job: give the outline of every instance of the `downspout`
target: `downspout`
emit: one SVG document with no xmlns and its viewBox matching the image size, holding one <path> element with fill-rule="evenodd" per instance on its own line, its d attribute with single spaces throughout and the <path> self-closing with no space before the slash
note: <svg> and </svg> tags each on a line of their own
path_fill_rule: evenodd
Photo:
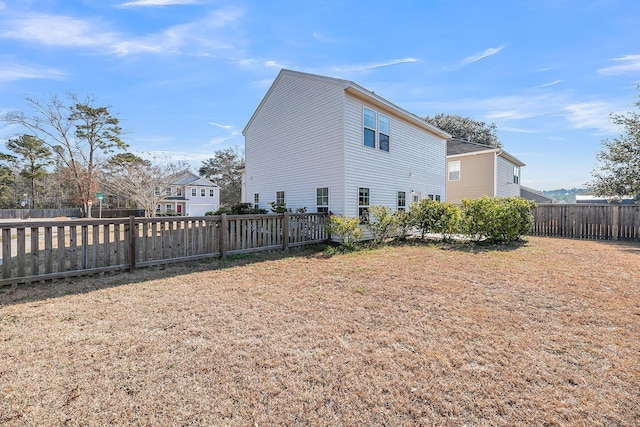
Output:
<svg viewBox="0 0 640 427">
<path fill-rule="evenodd" d="M 497 160 L 499 155 L 502 154 L 502 150 L 495 152 L 494 161 L 494 197 L 497 197 L 498 189 L 498 162 Z"/>
</svg>

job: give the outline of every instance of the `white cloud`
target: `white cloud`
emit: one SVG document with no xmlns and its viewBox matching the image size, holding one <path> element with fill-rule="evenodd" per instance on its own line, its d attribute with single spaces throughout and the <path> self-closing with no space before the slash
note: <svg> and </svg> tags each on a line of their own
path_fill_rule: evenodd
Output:
<svg viewBox="0 0 640 427">
<path fill-rule="evenodd" d="M 564 81 L 562 80 L 556 80 L 554 81 L 536 86 L 534 87 L 537 88 L 542 88 L 556 85 Z"/>
<path fill-rule="evenodd" d="M 7 29 L 0 31 L 0 37 L 63 47 L 81 47 L 88 48 L 100 53 L 126 55 L 141 53 L 164 54 L 184 54 L 183 49 L 188 49 L 191 55 L 206 56 L 212 54 L 208 50 L 232 49 L 237 40 L 235 36 L 218 30 L 224 28 L 238 21 L 243 14 L 241 9 L 229 7 L 214 11 L 199 21 L 170 27 L 158 34 L 152 34 L 135 38 L 129 38 L 125 35 L 107 29 L 99 22 L 58 15 L 30 14 L 7 21 Z"/>
<path fill-rule="evenodd" d="M 632 72 L 636 72 L 640 71 L 640 54 L 636 54 L 634 55 L 628 55 L 616 58 L 610 59 L 613 61 L 619 61 L 621 65 L 616 65 L 609 67 L 598 69 L 599 74 L 609 75 L 622 74 Z"/>
<path fill-rule="evenodd" d="M 485 58 L 496 54 L 502 50 L 506 46 L 504 45 L 494 48 L 489 48 L 483 51 L 469 56 L 461 61 L 460 66 L 465 66 L 473 63 Z"/>
<path fill-rule="evenodd" d="M 567 113 L 566 118 L 571 124 L 573 128 L 577 129 L 588 128 L 597 129 L 606 134 L 619 132 L 619 128 L 610 121 L 609 117 L 615 106 L 607 102 L 596 101 L 590 102 L 575 103 L 564 106 L 562 110 Z"/>
<path fill-rule="evenodd" d="M 269 61 L 265 61 L 264 65 L 267 67 L 272 68 L 287 68 L 286 66 L 277 62 L 273 60 L 267 60 Z"/>
<path fill-rule="evenodd" d="M 31 14 L 9 21 L 6 29 L 0 33 L 0 38 L 6 38 L 41 43 L 47 45 L 87 47 L 99 47 L 114 43 L 119 38 L 114 32 L 100 31 L 97 25 L 85 20 L 77 19 L 72 17 L 59 15 Z"/>
<path fill-rule="evenodd" d="M 213 122 L 208 122 L 208 124 L 214 126 L 224 129 L 230 129 L 234 127 L 231 125 L 226 125 L 220 124 Z"/>
<path fill-rule="evenodd" d="M 382 62 L 371 63 L 367 64 L 356 64 L 352 65 L 331 67 L 330 69 L 330 73 L 348 73 L 364 71 L 401 64 L 418 62 L 417 58 L 408 58 L 394 59 Z"/>
<path fill-rule="evenodd" d="M 124 8 L 133 7 L 154 7 L 161 6 L 182 5 L 199 4 L 198 0 L 137 0 L 126 2 L 121 4 L 120 7 Z"/>
<path fill-rule="evenodd" d="M 0 66 L 0 81 L 12 81 L 28 79 L 51 79 L 58 80 L 64 78 L 64 73 L 58 70 L 47 68 L 36 68 L 24 65 L 5 63 Z"/>
</svg>

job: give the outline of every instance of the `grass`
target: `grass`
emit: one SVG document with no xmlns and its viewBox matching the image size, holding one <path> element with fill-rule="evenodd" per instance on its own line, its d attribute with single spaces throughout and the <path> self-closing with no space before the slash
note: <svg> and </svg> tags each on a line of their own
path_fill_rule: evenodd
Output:
<svg viewBox="0 0 640 427">
<path fill-rule="evenodd" d="M 505 248 L 464 245 L 408 245 L 343 253 L 292 251 L 292 256 L 266 254 L 219 263 L 199 263 L 43 286 L 24 286 L 0 296 L 0 424 L 11 426 L 34 425 L 517 425 L 581 425 L 624 426 L 640 424 L 640 407 L 637 402 L 640 385 L 640 244 L 530 238 L 527 243 Z"/>
</svg>

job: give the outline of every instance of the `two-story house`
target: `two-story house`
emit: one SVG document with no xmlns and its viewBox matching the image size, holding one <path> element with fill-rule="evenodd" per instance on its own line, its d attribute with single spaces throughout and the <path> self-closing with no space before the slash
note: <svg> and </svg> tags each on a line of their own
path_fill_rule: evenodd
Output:
<svg viewBox="0 0 640 427">
<path fill-rule="evenodd" d="M 259 208 L 269 209 L 271 202 L 285 204 L 289 209 L 306 208 L 310 212 L 331 212 L 351 217 L 364 214 L 371 205 L 384 205 L 396 210 L 407 209 L 412 202 L 428 197 L 446 200 L 446 146 L 449 134 L 351 81 L 282 69 L 278 75 L 243 131 L 245 139 L 245 160 L 243 200 Z"/>
<path fill-rule="evenodd" d="M 525 164 L 502 149 L 465 141 L 452 139 L 447 142 L 447 201 L 458 205 L 464 199 L 476 199 L 483 196 L 498 197 L 521 196 L 521 169 Z"/>
<path fill-rule="evenodd" d="M 185 171 L 172 177 L 170 183 L 166 188 L 156 190 L 165 192 L 165 196 L 157 207 L 155 212 L 160 213 L 176 214 L 183 216 L 202 216 L 209 211 L 217 211 L 220 206 L 220 187 L 216 184 L 189 171 Z"/>
</svg>

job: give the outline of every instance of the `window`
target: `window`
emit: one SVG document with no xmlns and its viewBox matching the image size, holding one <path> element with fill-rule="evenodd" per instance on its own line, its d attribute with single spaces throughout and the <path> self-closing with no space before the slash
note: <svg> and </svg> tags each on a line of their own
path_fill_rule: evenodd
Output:
<svg viewBox="0 0 640 427">
<path fill-rule="evenodd" d="M 201 197 L 205 197 L 206 193 L 206 189 L 202 188 L 200 190 L 200 195 Z"/>
<path fill-rule="evenodd" d="M 181 187 L 177 187 L 176 190 L 176 195 L 178 196 L 182 196 L 182 189 Z"/>
<path fill-rule="evenodd" d="M 215 191 L 214 189 L 210 189 L 209 192 L 209 197 L 214 198 L 215 196 Z"/>
<path fill-rule="evenodd" d="M 254 209 L 259 209 L 259 193 L 255 193 L 254 196 Z"/>
<path fill-rule="evenodd" d="M 418 193 L 413 193 L 413 202 L 419 202 L 420 200 L 420 194 Z"/>
<path fill-rule="evenodd" d="M 160 212 L 161 210 L 161 205 L 157 205 L 156 210 L 156 212 Z"/>
<path fill-rule="evenodd" d="M 329 187 L 323 187 L 321 188 L 317 188 L 316 194 L 316 198 L 317 212 L 320 213 L 328 213 L 329 209 Z"/>
<path fill-rule="evenodd" d="M 172 205 L 170 204 L 166 204 L 165 208 L 167 212 L 171 212 L 173 209 L 172 210 Z"/>
<path fill-rule="evenodd" d="M 370 147 L 375 148 L 376 132 L 376 112 L 365 107 L 364 110 L 364 145 Z"/>
<path fill-rule="evenodd" d="M 513 169 L 513 183 L 515 184 L 519 184 L 520 180 L 520 168 L 516 166 L 514 166 Z"/>
<path fill-rule="evenodd" d="M 155 187 L 154 190 L 155 197 L 156 196 L 160 196 L 160 189 L 159 187 Z"/>
<path fill-rule="evenodd" d="M 400 211 L 405 211 L 406 209 L 406 192 L 402 191 L 398 191 L 397 194 L 397 210 Z"/>
<path fill-rule="evenodd" d="M 168 188 L 166 188 L 165 192 L 167 196 L 171 196 L 172 192 L 172 190 L 169 186 Z"/>
<path fill-rule="evenodd" d="M 439 195 L 435 195 L 435 201 L 440 202 L 441 200 L 441 196 Z"/>
<path fill-rule="evenodd" d="M 379 145 L 379 149 L 383 151 L 389 151 L 389 130 L 390 126 L 389 122 L 389 118 L 380 114 L 378 116 Z"/>
<path fill-rule="evenodd" d="M 192 188 L 191 191 L 191 195 L 192 197 L 196 197 L 197 195 L 197 190 L 196 188 Z"/>
<path fill-rule="evenodd" d="M 368 147 L 377 148 L 383 151 L 389 151 L 390 129 L 390 120 L 388 117 L 366 107 L 364 107 L 363 110 L 363 144 Z"/>
<path fill-rule="evenodd" d="M 276 204 L 279 205 L 285 205 L 285 198 L 284 191 L 279 191 L 277 192 L 276 193 Z"/>
<path fill-rule="evenodd" d="M 452 161 L 448 163 L 448 177 L 449 181 L 459 181 L 460 179 L 460 161 Z"/>
<path fill-rule="evenodd" d="M 428 198 L 432 200 L 435 200 L 435 196 L 432 194 L 428 194 Z"/>
<path fill-rule="evenodd" d="M 363 224 L 367 223 L 369 218 L 368 212 L 370 201 L 370 193 L 369 188 L 359 188 L 358 210 L 358 214 L 360 218 L 360 223 Z"/>
</svg>

